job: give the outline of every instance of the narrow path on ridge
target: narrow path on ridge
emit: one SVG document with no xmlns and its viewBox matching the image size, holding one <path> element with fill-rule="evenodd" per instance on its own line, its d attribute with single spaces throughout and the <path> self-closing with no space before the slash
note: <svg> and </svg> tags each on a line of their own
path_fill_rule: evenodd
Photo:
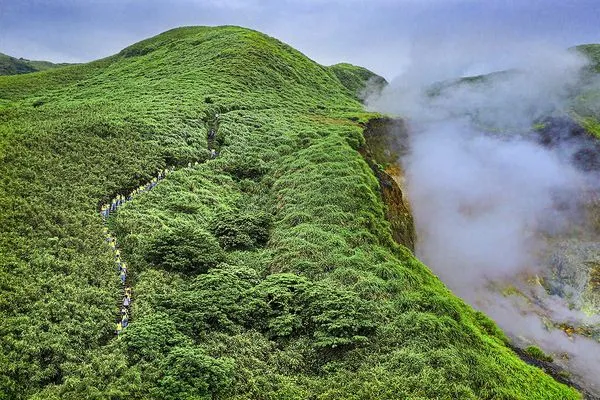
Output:
<svg viewBox="0 0 600 400">
<path fill-rule="evenodd" d="M 108 225 L 108 220 L 111 214 L 116 212 L 120 206 L 132 200 L 136 197 L 151 190 L 170 174 L 176 170 L 176 166 L 170 166 L 161 171 L 150 181 L 140 186 L 127 195 L 118 195 L 109 202 L 100 206 L 100 213 L 104 223 L 103 232 L 105 236 L 105 241 L 111 249 L 113 253 L 116 267 L 122 287 L 122 295 L 118 305 L 119 311 L 116 321 L 115 334 L 118 335 L 129 325 L 131 313 L 131 305 L 133 301 L 133 290 L 130 279 L 128 274 L 129 268 L 122 256 L 116 237 L 110 231 Z M 210 159 L 214 159 L 218 156 L 220 148 L 217 138 L 217 133 L 219 122 L 219 113 L 216 113 L 211 116 L 207 116 L 207 148 L 210 152 Z M 188 163 L 187 167 L 196 166 L 208 160 L 203 160 L 192 163 Z"/>
</svg>

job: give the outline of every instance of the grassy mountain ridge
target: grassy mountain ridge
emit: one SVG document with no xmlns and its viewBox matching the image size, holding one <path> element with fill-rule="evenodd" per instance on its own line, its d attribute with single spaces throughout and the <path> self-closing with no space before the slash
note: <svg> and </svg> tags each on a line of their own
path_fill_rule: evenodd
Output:
<svg viewBox="0 0 600 400">
<path fill-rule="evenodd" d="M 577 51 L 582 53 L 588 57 L 591 62 L 591 65 L 595 72 L 600 72 L 600 44 L 586 44 L 582 45 L 579 45 L 572 48 Z"/>
<path fill-rule="evenodd" d="M 371 94 L 381 91 L 388 83 L 384 78 L 372 72 L 365 68 L 347 63 L 339 63 L 328 67 L 337 77 L 340 81 L 350 92 L 353 96 L 362 101 L 366 99 Z"/>
<path fill-rule="evenodd" d="M 358 151 L 364 143 L 363 126 L 370 117 L 333 70 L 315 63 L 291 47 L 258 32 L 231 26 L 178 28 L 136 44 L 105 60 L 29 75 L 0 77 L 0 198 L 3 204 L 0 216 L 0 314 L 0 398 L 63 399 L 97 398 L 358 399 L 405 398 L 579 398 L 576 392 L 520 361 L 505 345 L 506 339 L 492 322 L 451 294 L 432 273 L 392 239 L 375 176 Z M 109 221 L 129 265 L 135 294 L 130 327 L 117 339 L 112 333 L 121 293 L 112 254 L 104 242 L 98 206 L 117 194 L 126 194 L 169 164 L 178 167 L 152 191 L 122 206 Z M 206 133 L 216 122 L 219 157 L 211 161 Z"/>
<path fill-rule="evenodd" d="M 62 67 L 70 64 L 63 63 L 57 64 L 46 61 L 38 61 L 12 57 L 2 53 L 0 53 L 0 75 L 7 75 L 24 74 L 34 72 L 47 70 Z"/>
</svg>

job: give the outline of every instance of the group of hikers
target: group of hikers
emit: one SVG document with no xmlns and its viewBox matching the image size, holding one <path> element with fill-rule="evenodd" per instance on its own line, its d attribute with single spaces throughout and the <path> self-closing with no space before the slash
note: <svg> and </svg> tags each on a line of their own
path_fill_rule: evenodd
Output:
<svg viewBox="0 0 600 400">
<path fill-rule="evenodd" d="M 114 252 L 115 260 L 122 286 L 124 287 L 123 296 L 122 300 L 119 305 L 120 309 L 120 314 L 117 321 L 115 331 L 117 335 L 125 328 L 128 326 L 129 320 L 129 311 L 132 300 L 132 289 L 130 285 L 126 285 L 127 281 L 127 264 L 122 259 L 120 250 L 117 246 L 116 240 L 110 233 L 107 227 L 104 227 L 104 231 L 106 238 L 106 240 L 113 251 Z"/>
<path fill-rule="evenodd" d="M 123 296 L 119 306 L 120 312 L 116 325 L 115 332 L 118 335 L 128 326 L 129 322 L 130 306 L 132 302 L 132 289 L 130 285 L 127 285 L 127 276 L 128 272 L 127 265 L 121 257 L 121 252 L 117 244 L 116 238 L 111 235 L 107 226 L 104 226 L 104 232 L 106 241 L 113 251 L 117 268 L 123 289 Z M 119 194 L 107 204 L 102 205 L 100 212 L 106 225 L 106 222 L 112 211 L 115 212 L 117 208 L 126 202 L 132 200 L 134 196 L 152 189 L 175 168 L 171 167 L 159 172 L 157 176 L 153 178 L 150 182 L 139 187 L 126 196 Z"/>
<path fill-rule="evenodd" d="M 159 172 L 157 176 L 152 179 L 151 181 L 146 184 L 141 186 L 134 190 L 127 196 L 122 195 L 118 195 L 110 202 L 102 206 L 100 211 L 105 221 L 110 215 L 110 213 L 116 211 L 118 207 L 128 201 L 132 200 L 133 197 L 141 193 L 149 191 L 157 185 L 159 181 L 163 179 L 168 173 L 174 170 L 174 167 L 171 167 Z"/>
<path fill-rule="evenodd" d="M 218 154 L 217 150 L 213 147 L 214 142 L 216 139 L 217 128 L 219 119 L 219 115 L 220 114 L 216 113 L 213 118 L 212 122 L 212 126 L 209 128 L 207 137 L 208 143 L 208 145 L 210 149 L 210 158 L 212 159 L 217 158 Z"/>
<path fill-rule="evenodd" d="M 132 200 L 134 196 L 148 191 L 152 189 L 171 172 L 176 168 L 174 166 L 161 171 L 149 182 L 139 187 L 126 196 L 119 194 L 108 203 L 101 206 L 100 211 L 105 224 L 104 231 L 106 241 L 114 252 L 115 261 L 123 289 L 123 298 L 120 304 L 120 313 L 116 324 L 115 333 L 118 335 L 128 326 L 129 322 L 130 306 L 132 301 L 132 290 L 131 286 L 127 284 L 127 266 L 125 262 L 121 257 L 121 253 L 117 243 L 116 238 L 111 235 L 106 224 L 111 213 L 116 211 L 121 205 L 128 201 Z M 209 143 L 215 140 L 216 134 L 215 128 L 211 128 L 208 133 Z M 210 158 L 215 158 L 219 155 L 214 148 L 210 148 Z M 218 121 L 219 116 L 217 113 L 215 117 Z M 192 167 L 192 163 L 188 163 L 188 167 Z M 195 167 L 200 163 L 194 162 Z"/>
</svg>

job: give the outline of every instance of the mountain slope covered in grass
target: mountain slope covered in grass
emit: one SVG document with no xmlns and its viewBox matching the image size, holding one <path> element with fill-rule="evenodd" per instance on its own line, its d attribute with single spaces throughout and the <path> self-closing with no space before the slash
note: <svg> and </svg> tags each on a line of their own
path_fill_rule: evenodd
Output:
<svg viewBox="0 0 600 400">
<path fill-rule="evenodd" d="M 523 362 L 506 346 L 507 339 L 487 317 L 475 311 L 455 296 L 403 246 L 393 241 L 376 177 L 361 156 L 364 123 L 377 115 L 367 114 L 334 69 L 320 66 L 289 46 L 260 33 L 237 27 L 191 27 L 175 29 L 138 43 L 107 59 L 36 74 L 0 77 L 0 265 L 0 399 L 183 399 L 378 399 L 389 398 L 534 399 L 576 399 L 580 394 Z M 125 195 L 169 165 L 176 168 L 157 187 L 120 207 L 108 220 L 109 230 L 118 238 L 134 292 L 130 324 L 118 338 L 113 333 L 122 293 L 112 251 L 105 241 L 99 207 L 117 195 Z M 218 158 L 210 158 L 210 149 L 218 150 Z"/>
<path fill-rule="evenodd" d="M 351 95 L 360 100 L 365 100 L 368 96 L 381 91 L 388 83 L 384 78 L 372 72 L 365 68 L 346 63 L 339 63 L 328 67 L 335 74 L 342 84 L 350 91 Z"/>
<path fill-rule="evenodd" d="M 600 72 L 600 44 L 585 44 L 574 47 L 574 50 L 581 52 L 589 58 L 591 63 L 591 66 L 595 72 Z"/>
<path fill-rule="evenodd" d="M 64 66 L 69 64 L 57 64 L 46 61 L 36 61 L 12 57 L 2 53 L 0 53 L 0 75 L 8 75 L 23 74 L 56 68 Z"/>
</svg>

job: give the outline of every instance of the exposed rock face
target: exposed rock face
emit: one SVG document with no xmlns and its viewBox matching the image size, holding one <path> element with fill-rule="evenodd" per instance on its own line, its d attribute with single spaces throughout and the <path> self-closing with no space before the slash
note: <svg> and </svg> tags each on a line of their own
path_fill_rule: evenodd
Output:
<svg viewBox="0 0 600 400">
<path fill-rule="evenodd" d="M 549 246 L 551 250 L 547 258 L 548 269 L 544 281 L 544 285 L 549 294 L 560 296 L 568 302 L 571 308 L 593 314 L 600 314 L 600 200 L 596 189 L 591 188 L 585 191 L 577 202 L 577 212 L 580 220 L 573 228 L 571 232 L 549 239 Z M 560 146 L 567 151 L 571 162 L 576 168 L 590 176 L 600 169 L 600 143 L 579 124 L 568 117 L 553 117 L 545 119 L 537 131 L 539 143 L 546 147 L 553 148 Z"/>
<path fill-rule="evenodd" d="M 403 190 L 405 190 L 404 181 L 404 172 L 400 163 L 400 159 L 407 151 L 407 131 L 403 120 L 399 119 L 380 118 L 369 121 L 365 128 L 364 135 L 366 142 L 365 146 L 361 149 L 361 153 L 372 169 L 379 181 L 382 198 L 386 206 L 386 218 L 391 224 L 393 238 L 398 242 L 414 252 L 415 244 L 415 228 L 408 201 L 404 197 Z"/>
<path fill-rule="evenodd" d="M 573 308 L 595 313 L 600 312 L 600 242 L 588 242 L 575 239 L 561 241 L 554 245 L 549 261 L 550 270 L 546 280 L 546 288 L 550 294 L 559 296 L 567 300 Z"/>
</svg>

